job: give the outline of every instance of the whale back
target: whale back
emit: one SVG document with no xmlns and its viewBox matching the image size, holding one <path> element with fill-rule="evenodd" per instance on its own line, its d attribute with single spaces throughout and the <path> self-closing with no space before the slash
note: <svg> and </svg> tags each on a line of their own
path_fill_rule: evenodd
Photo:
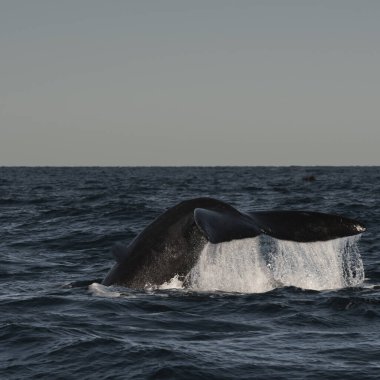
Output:
<svg viewBox="0 0 380 380">
<path fill-rule="evenodd" d="M 108 285 L 115 283 L 131 287 L 142 288 L 149 284 L 161 284 L 175 276 L 184 277 L 195 264 L 203 247 L 207 243 L 207 239 L 197 226 L 194 219 L 194 209 L 199 208 L 206 208 L 210 210 L 217 210 L 228 213 L 239 212 L 230 205 L 212 198 L 196 198 L 179 203 L 162 214 L 149 225 L 127 246 L 116 246 L 113 253 L 116 259 L 116 263 L 102 283 Z"/>
</svg>

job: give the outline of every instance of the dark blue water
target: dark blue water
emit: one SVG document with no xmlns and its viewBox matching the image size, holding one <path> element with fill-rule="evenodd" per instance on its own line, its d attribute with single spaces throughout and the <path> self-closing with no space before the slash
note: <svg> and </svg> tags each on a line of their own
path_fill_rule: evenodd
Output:
<svg viewBox="0 0 380 380">
<path fill-rule="evenodd" d="M 380 167 L 324 168 L 289 167 L 285 168 L 0 168 L 0 379 L 269 379 L 378 379 L 380 371 L 380 254 L 379 224 L 380 208 Z M 269 292 L 249 294 L 213 291 L 116 289 L 97 291 L 92 283 L 100 282 L 114 262 L 109 251 L 115 242 L 130 240 L 164 210 L 182 200 L 200 196 L 210 196 L 223 200 L 244 211 L 272 209 L 307 210 L 338 213 L 360 220 L 368 227 L 359 243 L 365 274 L 365 281 L 356 287 L 320 291 L 280 285 Z M 303 176 L 316 176 L 315 182 L 304 181 Z"/>
</svg>

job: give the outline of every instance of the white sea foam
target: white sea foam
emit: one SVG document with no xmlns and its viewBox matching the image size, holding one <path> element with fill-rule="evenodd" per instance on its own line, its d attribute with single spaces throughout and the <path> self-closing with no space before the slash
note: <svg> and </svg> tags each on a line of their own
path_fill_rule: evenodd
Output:
<svg viewBox="0 0 380 380">
<path fill-rule="evenodd" d="M 112 298 L 120 297 L 121 293 L 120 293 L 116 291 L 112 290 L 112 288 L 102 285 L 98 283 L 94 283 L 90 285 L 89 286 L 89 291 L 93 294 L 91 295 L 103 297 Z"/>
<path fill-rule="evenodd" d="M 170 281 L 166 282 L 165 282 L 161 285 L 158 286 L 158 289 L 164 290 L 173 289 L 182 289 L 183 287 L 183 281 L 180 280 L 178 275 L 175 275 Z"/>
</svg>

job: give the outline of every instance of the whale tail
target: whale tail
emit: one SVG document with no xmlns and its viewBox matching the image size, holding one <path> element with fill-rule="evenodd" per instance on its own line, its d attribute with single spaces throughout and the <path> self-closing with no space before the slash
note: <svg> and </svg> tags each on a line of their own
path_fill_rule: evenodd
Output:
<svg viewBox="0 0 380 380">
<path fill-rule="evenodd" d="M 113 252 L 116 262 L 102 282 L 103 285 L 119 284 L 136 288 L 144 288 L 146 284 L 162 284 L 176 276 L 185 276 L 194 268 L 207 241 L 214 243 L 219 243 L 248 238 L 264 234 L 282 240 L 287 240 L 299 242 L 312 242 L 329 240 L 359 234 L 365 231 L 365 227 L 357 221 L 336 215 L 302 211 L 278 211 L 243 213 L 226 203 L 212 198 L 197 198 L 184 201 L 168 209 L 144 229 L 139 235 L 134 238 L 128 246 L 118 245 L 114 247 Z"/>
<path fill-rule="evenodd" d="M 232 240 L 253 237 L 263 234 L 282 240 L 286 240 L 298 242 L 308 242 L 323 241 L 360 234 L 366 230 L 364 226 L 358 221 L 337 215 L 316 212 L 302 211 L 278 211 L 243 213 L 237 211 L 232 213 L 230 210 L 214 210 L 198 208 L 194 210 L 194 218 L 198 227 L 201 231 L 211 243 L 219 243 Z"/>
</svg>

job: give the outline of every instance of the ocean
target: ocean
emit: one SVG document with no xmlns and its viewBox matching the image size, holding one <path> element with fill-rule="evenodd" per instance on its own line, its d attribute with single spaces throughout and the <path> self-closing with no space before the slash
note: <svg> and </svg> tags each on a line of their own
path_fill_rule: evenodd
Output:
<svg viewBox="0 0 380 380">
<path fill-rule="evenodd" d="M 293 167 L 1 167 L 0 175 L 0 379 L 339 379 L 378 379 L 380 371 L 380 167 Z M 186 199 L 205 196 L 221 199 L 242 211 L 277 210 L 306 210 L 340 214 L 361 221 L 368 229 L 359 237 L 304 244 L 255 238 L 206 246 L 194 271 L 194 287 L 185 288 L 177 277 L 164 284 L 149 284 L 143 291 L 116 286 L 104 287 L 100 283 L 114 263 L 111 250 L 116 242 L 128 243 L 163 211 Z"/>
</svg>

